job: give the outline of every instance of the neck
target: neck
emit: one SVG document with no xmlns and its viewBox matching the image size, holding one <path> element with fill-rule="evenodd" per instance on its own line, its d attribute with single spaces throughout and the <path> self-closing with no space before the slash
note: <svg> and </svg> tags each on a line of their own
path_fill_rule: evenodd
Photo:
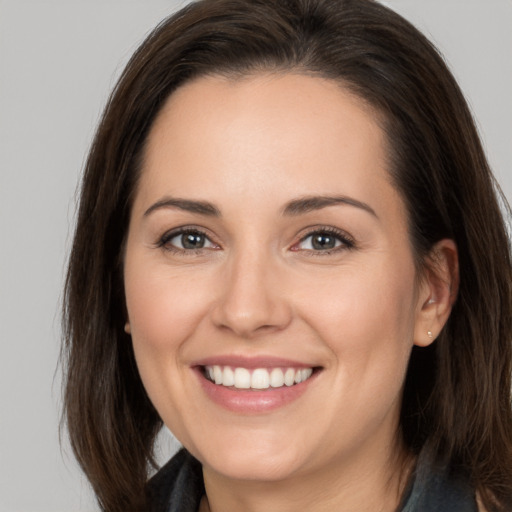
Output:
<svg viewBox="0 0 512 512">
<path fill-rule="evenodd" d="M 246 512 L 294 512 L 299 509 L 306 509 L 311 512 L 394 512 L 398 505 L 414 461 L 401 445 L 398 451 L 395 446 L 384 452 L 374 451 L 370 454 L 360 454 L 356 457 L 345 457 L 341 460 L 335 459 L 327 467 L 294 475 L 285 480 L 273 481 L 259 481 L 235 480 L 224 476 L 207 467 L 203 467 L 204 478 L 207 498 L 203 501 L 201 512 L 225 512 L 229 510 L 242 510 Z"/>
</svg>

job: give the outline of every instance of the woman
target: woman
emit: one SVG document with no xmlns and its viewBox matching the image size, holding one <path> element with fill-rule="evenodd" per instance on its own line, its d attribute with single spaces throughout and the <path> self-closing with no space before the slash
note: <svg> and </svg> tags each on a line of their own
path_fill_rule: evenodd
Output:
<svg viewBox="0 0 512 512">
<path fill-rule="evenodd" d="M 67 370 L 65 412 L 73 448 L 104 510 L 212 510 L 397 510 L 504 511 L 512 508 L 511 321 L 511 266 L 508 240 L 493 181 L 466 102 L 440 56 L 419 32 L 393 12 L 372 0 L 204 0 L 190 5 L 158 26 L 130 60 L 107 105 L 86 165 L 77 225 L 66 285 L 65 313 Z M 147 483 L 155 437 L 165 422 L 185 448 Z"/>
</svg>

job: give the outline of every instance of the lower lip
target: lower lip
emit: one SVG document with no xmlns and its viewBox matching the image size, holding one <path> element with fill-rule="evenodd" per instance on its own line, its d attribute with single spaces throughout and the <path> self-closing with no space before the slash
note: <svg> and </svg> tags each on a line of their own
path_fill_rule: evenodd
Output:
<svg viewBox="0 0 512 512">
<path fill-rule="evenodd" d="M 292 386 L 285 386 L 278 388 L 269 388 L 266 390 L 254 390 L 238 389 L 215 384 L 205 377 L 201 368 L 196 368 L 196 372 L 203 390 L 210 399 L 215 403 L 232 412 L 244 414 L 259 414 L 273 411 L 282 407 L 296 400 L 303 395 L 316 378 L 319 372 L 315 371 L 310 378 L 303 382 Z"/>
</svg>

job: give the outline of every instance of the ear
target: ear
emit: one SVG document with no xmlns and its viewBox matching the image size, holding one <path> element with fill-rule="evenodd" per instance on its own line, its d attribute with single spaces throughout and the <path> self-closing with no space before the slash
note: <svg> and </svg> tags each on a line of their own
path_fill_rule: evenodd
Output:
<svg viewBox="0 0 512 512">
<path fill-rule="evenodd" d="M 448 319 L 457 296 L 459 284 L 459 271 L 457 246 L 452 239 L 443 239 L 435 244 L 426 258 L 424 271 L 419 288 L 414 337 L 414 344 L 423 347 L 430 345 L 438 336 Z"/>
<path fill-rule="evenodd" d="M 124 329 L 125 333 L 130 335 L 131 333 L 131 327 L 129 322 L 128 320 L 125 324 Z"/>
</svg>

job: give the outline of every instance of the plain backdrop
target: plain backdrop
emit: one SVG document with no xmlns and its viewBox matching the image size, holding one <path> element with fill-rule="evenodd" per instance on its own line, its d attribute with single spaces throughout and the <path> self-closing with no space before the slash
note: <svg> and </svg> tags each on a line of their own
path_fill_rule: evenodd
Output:
<svg viewBox="0 0 512 512">
<path fill-rule="evenodd" d="M 62 448 L 59 444 L 58 425 L 60 401 L 60 377 L 57 367 L 60 339 L 60 302 L 65 263 L 73 226 L 77 183 L 94 129 L 108 94 L 127 59 L 151 28 L 164 17 L 187 2 L 183 0 L 0 0 L 0 436 L 0 512 L 92 512 L 98 510 L 87 484 L 74 462 L 64 438 Z M 445 56 L 471 104 L 493 168 L 510 201 L 512 192 L 512 0 L 391 0 L 385 2 L 414 23 L 432 39 Z"/>
</svg>

